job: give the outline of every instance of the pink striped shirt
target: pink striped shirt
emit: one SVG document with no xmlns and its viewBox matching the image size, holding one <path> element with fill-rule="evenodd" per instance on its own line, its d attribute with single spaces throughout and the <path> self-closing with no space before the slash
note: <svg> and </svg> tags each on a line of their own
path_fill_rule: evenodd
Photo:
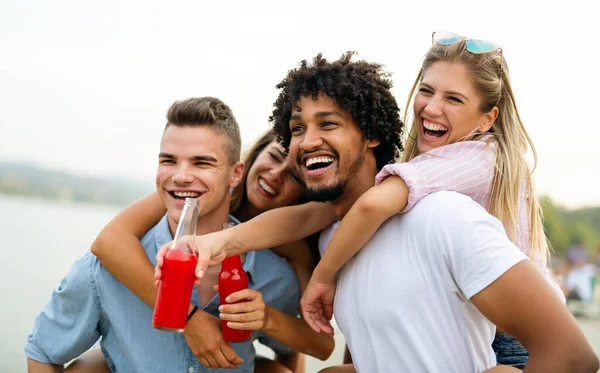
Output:
<svg viewBox="0 0 600 373">
<path fill-rule="evenodd" d="M 478 140 L 480 141 L 463 141 L 439 147 L 431 150 L 414 158 L 408 162 L 386 165 L 376 177 L 376 185 L 391 175 L 400 176 L 406 183 L 410 190 L 407 207 L 402 212 L 407 212 L 420 200 L 431 193 L 439 191 L 455 191 L 468 196 L 485 208 L 489 208 L 490 195 L 494 172 L 496 152 L 496 144 L 492 141 Z M 526 202 L 528 197 L 522 185 L 519 194 L 516 246 L 528 256 L 530 249 L 530 236 L 528 206 Z M 546 258 L 539 258 L 534 263 L 561 299 L 565 299 L 564 294 L 558 285 L 552 281 Z"/>
</svg>

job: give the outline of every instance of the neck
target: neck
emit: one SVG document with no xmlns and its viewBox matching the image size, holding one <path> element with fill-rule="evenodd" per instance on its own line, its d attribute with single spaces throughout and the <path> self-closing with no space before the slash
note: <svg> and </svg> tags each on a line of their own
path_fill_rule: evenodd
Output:
<svg viewBox="0 0 600 373">
<path fill-rule="evenodd" d="M 375 177 L 378 171 L 376 167 L 375 159 L 369 156 L 359 171 L 360 172 L 355 173 L 351 179 L 349 179 L 344 189 L 343 195 L 336 200 L 331 202 L 335 209 L 338 220 L 341 220 L 350 209 L 357 199 L 375 184 Z"/>
<path fill-rule="evenodd" d="M 225 198 L 227 199 L 216 209 L 211 212 L 198 217 L 197 221 L 196 234 L 198 236 L 218 231 L 222 229 L 223 223 L 227 222 L 229 217 L 229 198 Z M 178 223 L 173 221 L 169 220 L 169 228 L 172 236 L 174 237 Z"/>
<path fill-rule="evenodd" d="M 237 209 L 236 213 L 235 211 L 235 216 L 240 222 L 244 222 L 253 218 L 261 213 L 258 209 L 247 200 Z"/>
</svg>

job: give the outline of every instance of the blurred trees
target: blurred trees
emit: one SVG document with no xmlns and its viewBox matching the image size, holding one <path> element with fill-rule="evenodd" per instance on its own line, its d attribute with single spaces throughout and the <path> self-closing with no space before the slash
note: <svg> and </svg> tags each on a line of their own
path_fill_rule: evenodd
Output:
<svg viewBox="0 0 600 373">
<path fill-rule="evenodd" d="M 554 204 L 550 198 L 542 196 L 541 201 L 544 214 L 544 226 L 553 250 L 553 255 L 559 256 L 563 256 L 569 246 L 577 241 L 582 241 L 591 254 L 600 247 L 600 207 L 592 207 L 570 210 Z"/>
</svg>

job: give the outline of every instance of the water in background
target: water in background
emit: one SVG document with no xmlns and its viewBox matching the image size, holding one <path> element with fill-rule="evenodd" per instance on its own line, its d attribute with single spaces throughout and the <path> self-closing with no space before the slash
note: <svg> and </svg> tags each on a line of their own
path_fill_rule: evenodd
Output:
<svg viewBox="0 0 600 373">
<path fill-rule="evenodd" d="M 88 250 L 95 237 L 106 223 L 120 210 L 116 207 L 79 203 L 65 203 L 13 196 L 0 195 L 0 236 L 4 239 L 3 248 L 0 252 L 0 294 L 1 298 L 0 319 L 0 372 L 5 373 L 26 372 L 26 361 L 24 350 L 27 335 L 31 330 L 34 319 L 48 300 L 53 290 L 75 261 Z M 341 363 L 344 345 L 341 333 L 337 329 L 335 351 L 327 362 L 322 362 L 312 358 L 307 358 L 307 372 L 315 372 L 324 367 Z M 264 346 L 257 346 L 257 352 L 272 358 L 272 352 Z"/>
</svg>

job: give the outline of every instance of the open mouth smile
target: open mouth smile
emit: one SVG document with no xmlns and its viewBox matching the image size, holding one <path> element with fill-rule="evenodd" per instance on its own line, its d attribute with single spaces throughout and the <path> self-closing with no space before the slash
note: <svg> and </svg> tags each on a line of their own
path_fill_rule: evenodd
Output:
<svg viewBox="0 0 600 373">
<path fill-rule="evenodd" d="M 437 140 L 441 138 L 449 132 L 448 128 L 446 126 L 439 124 L 430 122 L 424 119 L 422 121 L 423 134 L 426 139 L 431 140 Z"/>
<path fill-rule="evenodd" d="M 308 157 L 304 158 L 302 165 L 305 170 L 307 176 L 317 176 L 321 175 L 325 173 L 332 168 L 336 160 L 336 158 L 329 156 L 316 156 L 314 157 Z"/>
</svg>

